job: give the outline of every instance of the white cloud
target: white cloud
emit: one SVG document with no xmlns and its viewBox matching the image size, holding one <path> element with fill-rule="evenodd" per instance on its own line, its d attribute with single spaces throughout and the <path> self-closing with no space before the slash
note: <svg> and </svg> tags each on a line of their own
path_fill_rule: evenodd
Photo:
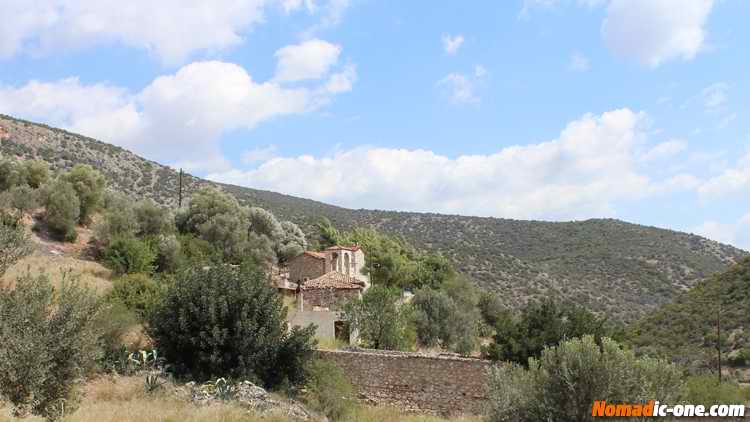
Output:
<svg viewBox="0 0 750 422">
<path fill-rule="evenodd" d="M 165 63 L 178 65 L 197 52 L 211 53 L 224 50 L 242 43 L 245 34 L 264 19 L 264 9 L 276 0 L 215 0 L 208 2 L 197 0 L 130 0 L 126 2 L 111 0 L 58 0 L 40 1 L 18 0 L 0 0 L 0 8 L 5 18 L 0 26 L 0 57 L 9 57 L 19 53 L 45 54 L 65 49 L 77 49 L 97 45 L 120 44 L 149 51 Z M 294 6 L 288 0 L 284 0 L 281 7 Z"/>
<path fill-rule="evenodd" d="M 714 4 L 714 0 L 611 0 L 601 30 L 605 44 L 618 55 L 636 59 L 645 66 L 656 67 L 667 61 L 678 59 L 691 60 L 705 48 L 706 42 L 705 24 Z"/>
<path fill-rule="evenodd" d="M 717 197 L 731 195 L 745 195 L 750 194 L 750 153 L 748 153 L 743 157 L 733 166 L 724 170 L 719 174 L 706 180 L 699 186 L 698 190 L 699 194 L 705 197 Z"/>
<path fill-rule="evenodd" d="M 735 222 L 729 223 L 722 223 L 715 221 L 707 221 L 696 227 L 691 228 L 689 231 L 719 242 L 736 246 L 750 251 L 750 213 L 747 213 Z"/>
<path fill-rule="evenodd" d="M 715 241 L 726 244 L 735 244 L 736 240 L 736 233 L 737 229 L 736 225 L 730 224 L 725 224 L 714 221 L 707 221 L 700 225 L 695 227 L 694 227 L 689 230 L 691 232 Z"/>
<path fill-rule="evenodd" d="M 460 34 L 455 36 L 445 35 L 442 38 L 443 47 L 446 54 L 452 55 L 456 53 L 464 42 L 464 37 Z"/>
<path fill-rule="evenodd" d="M 727 101 L 729 88 L 728 83 L 720 82 L 710 85 L 702 90 L 700 96 L 704 106 L 707 111 L 713 111 L 725 105 Z"/>
<path fill-rule="evenodd" d="M 305 38 L 311 38 L 319 31 L 333 27 L 339 24 L 343 19 L 343 17 L 347 10 L 351 5 L 351 0 L 326 0 L 322 5 L 313 0 L 307 0 L 308 4 L 308 11 L 312 14 L 320 14 L 320 21 L 304 31 L 303 36 Z"/>
<path fill-rule="evenodd" d="M 479 65 L 475 65 L 473 74 L 451 73 L 437 82 L 437 86 L 442 88 L 447 96 L 455 103 L 459 104 L 478 103 L 480 99 L 476 91 L 484 80 L 488 73 L 485 67 Z"/>
<path fill-rule="evenodd" d="M 340 46 L 318 39 L 306 40 L 300 44 L 287 46 L 276 51 L 275 56 L 278 61 L 276 71 L 275 79 L 279 81 L 287 82 L 322 78 L 328 73 L 329 69 L 337 63 L 341 50 Z"/>
<path fill-rule="evenodd" d="M 351 91 L 353 84 L 356 82 L 357 78 L 356 66 L 352 64 L 347 64 L 342 71 L 331 75 L 326 84 L 324 89 L 331 94 L 337 94 Z"/>
<path fill-rule="evenodd" d="M 582 54 L 578 53 L 574 53 L 571 57 L 568 66 L 568 70 L 578 72 L 585 72 L 590 70 L 590 62 L 588 58 Z"/>
<path fill-rule="evenodd" d="M 183 166 L 191 170 L 226 170 L 230 165 L 220 152 L 219 143 L 222 133 L 237 129 L 251 129 L 263 122 L 280 116 L 310 112 L 329 102 L 333 94 L 343 90 L 327 89 L 329 80 L 316 87 L 290 89 L 273 81 L 257 82 L 240 66 L 227 62 L 209 61 L 192 63 L 181 68 L 174 74 L 158 77 L 140 92 L 132 93 L 124 89 L 103 84 L 85 85 L 76 79 L 66 79 L 54 82 L 32 82 L 20 87 L 0 87 L 0 112 L 45 122 L 132 149 L 152 159 Z"/>
<path fill-rule="evenodd" d="M 625 109 L 605 113 L 599 116 L 586 115 L 568 124 L 557 139 L 532 145 L 507 147 L 488 155 L 464 155 L 452 158 L 426 150 L 417 150 L 359 147 L 338 151 L 323 157 L 304 156 L 274 158 L 249 171 L 234 170 L 214 173 L 207 176 L 214 180 L 273 190 L 357 208 L 395 209 L 522 218 L 572 218 L 611 215 L 617 200 L 640 198 L 649 191 L 649 179 L 636 171 L 636 147 L 646 135 L 644 114 Z"/>
<path fill-rule="evenodd" d="M 641 156 L 641 160 L 646 162 L 659 160 L 672 157 L 684 151 L 687 147 L 687 143 L 683 140 L 675 139 L 671 139 L 671 140 L 661 143 L 648 150 Z"/>
<path fill-rule="evenodd" d="M 242 163 L 247 164 L 254 164 L 260 162 L 267 161 L 277 156 L 277 151 L 278 149 L 276 145 L 269 145 L 245 151 L 241 155 L 241 159 Z"/>
</svg>

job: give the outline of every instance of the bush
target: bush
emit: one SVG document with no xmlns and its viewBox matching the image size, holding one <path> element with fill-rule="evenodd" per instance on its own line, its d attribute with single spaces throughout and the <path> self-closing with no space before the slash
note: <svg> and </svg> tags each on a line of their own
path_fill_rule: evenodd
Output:
<svg viewBox="0 0 750 422">
<path fill-rule="evenodd" d="M 544 348 L 556 345 L 566 339 L 592 335 L 598 340 L 604 336 L 612 334 L 605 320 L 598 317 L 582 307 L 573 305 L 563 305 L 551 300 L 545 300 L 538 303 L 531 303 L 524 308 L 518 316 L 507 311 L 495 316 L 495 331 L 494 342 L 485 349 L 486 356 L 491 359 L 512 361 L 522 365 L 526 365 L 530 357 L 538 357 Z"/>
<path fill-rule="evenodd" d="M 10 189 L 15 186 L 21 185 L 25 183 L 25 178 L 23 174 L 23 168 L 17 162 L 6 159 L 0 159 L 0 191 L 5 191 Z"/>
<path fill-rule="evenodd" d="M 707 407 L 718 404 L 742 404 L 750 401 L 750 391 L 746 391 L 735 382 L 728 382 L 718 383 L 717 374 L 688 377 L 685 389 L 685 398 L 688 403 L 703 405 Z"/>
<path fill-rule="evenodd" d="M 356 404 L 354 398 L 354 388 L 345 376 L 343 371 L 333 363 L 317 359 L 309 364 L 306 388 L 305 402 L 313 409 L 325 415 L 333 422 L 347 420 L 352 413 L 353 409 Z"/>
<path fill-rule="evenodd" d="M 70 183 L 60 180 L 51 186 L 45 203 L 46 209 L 46 221 L 47 225 L 51 231 L 65 241 L 74 241 L 77 237 L 76 224 L 79 219 L 80 211 L 80 203 L 76 192 Z"/>
<path fill-rule="evenodd" d="M 108 296 L 109 301 L 113 303 L 120 303 L 130 310 L 134 311 L 141 316 L 145 316 L 152 307 L 157 302 L 160 292 L 160 286 L 152 279 L 144 274 L 128 274 L 118 278 L 113 283 L 113 287 Z"/>
<path fill-rule="evenodd" d="M 79 207 L 78 222 L 82 224 L 87 224 L 90 220 L 91 215 L 99 209 L 103 201 L 104 194 L 105 180 L 103 176 L 91 166 L 78 164 L 69 171 L 62 175 L 62 179 L 71 184 L 79 200 Z"/>
<path fill-rule="evenodd" d="M 124 199 L 121 200 L 113 199 L 111 204 L 102 215 L 101 221 L 95 227 L 96 239 L 108 245 L 115 237 L 134 237 L 138 230 L 138 220 L 137 222 L 134 208 Z"/>
<path fill-rule="evenodd" d="M 285 384 L 296 385 L 304 381 L 304 367 L 312 355 L 314 328 L 286 330 L 286 310 L 279 295 L 266 281 L 265 275 L 254 267 L 233 268 L 225 265 L 219 265 L 207 270 L 196 268 L 186 269 L 177 275 L 175 281 L 168 285 L 164 294 L 149 315 L 149 332 L 157 347 L 180 375 L 189 375 L 198 380 L 205 380 L 219 376 L 262 381 L 269 388 Z"/>
<path fill-rule="evenodd" d="M 409 350 L 413 348 L 416 334 L 412 325 L 412 308 L 408 305 L 400 303 L 400 290 L 379 286 L 373 286 L 362 295 L 361 299 L 356 299 L 345 306 L 344 317 L 351 327 L 359 332 L 360 340 L 365 347 L 389 350 Z"/>
<path fill-rule="evenodd" d="M 182 246 L 176 235 L 170 235 L 166 236 L 162 236 L 158 239 L 157 248 L 157 269 L 161 272 L 174 272 L 184 264 L 185 260 L 182 251 Z"/>
<path fill-rule="evenodd" d="M 29 160 L 24 162 L 26 182 L 31 189 L 37 189 L 49 181 L 49 166 L 46 161 L 38 160 Z"/>
<path fill-rule="evenodd" d="M 113 239 L 103 252 L 103 262 L 117 274 L 150 273 L 155 269 L 153 265 L 157 257 L 156 253 L 152 248 L 149 243 L 131 236 L 118 236 Z"/>
<path fill-rule="evenodd" d="M 16 416 L 31 413 L 54 419 L 60 416 L 60 405 L 64 403 L 66 411 L 76 408 L 75 382 L 90 369 L 98 356 L 97 337 L 95 326 L 100 307 L 93 292 L 65 279 L 59 290 L 55 291 L 47 277 L 43 275 L 35 277 L 28 275 L 17 280 L 15 288 L 0 288 L 0 357 L 0 396 L 13 405 Z"/>
<path fill-rule="evenodd" d="M 597 399 L 615 403 L 644 403 L 650 400 L 657 400 L 663 403 L 677 403 L 682 397 L 681 371 L 675 366 L 664 361 L 648 358 L 636 358 L 633 352 L 622 348 L 619 344 L 608 338 L 603 338 L 600 347 L 592 335 L 583 338 L 565 341 L 556 346 L 544 348 L 539 359 L 529 358 L 528 371 L 516 363 L 502 364 L 493 368 L 490 377 L 490 403 L 489 422 L 509 421 L 532 422 L 543 420 L 554 422 L 577 422 L 592 421 L 592 405 Z"/>
<path fill-rule="evenodd" d="M 0 212 L 0 277 L 2 277 L 8 269 L 20 259 L 30 254 L 32 250 L 32 246 L 24 227 L 17 217 L 12 215 Z"/>
<path fill-rule="evenodd" d="M 151 198 L 138 203 L 135 208 L 135 214 L 138 224 L 138 236 L 153 236 L 168 235 L 174 233 L 175 229 L 174 217 L 168 209 L 160 207 Z"/>
</svg>

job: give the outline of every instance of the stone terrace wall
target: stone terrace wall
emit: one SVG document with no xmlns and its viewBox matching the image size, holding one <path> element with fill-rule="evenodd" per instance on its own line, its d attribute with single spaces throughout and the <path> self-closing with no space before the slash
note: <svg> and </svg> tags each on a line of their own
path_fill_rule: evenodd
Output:
<svg viewBox="0 0 750 422">
<path fill-rule="evenodd" d="M 426 412 L 446 415 L 463 413 L 472 414 L 479 414 L 483 413 L 487 398 L 488 371 L 491 365 L 489 361 L 448 356 L 432 356 L 416 353 L 390 352 L 371 350 L 341 351 L 321 351 L 316 352 L 320 358 L 334 363 L 341 368 L 358 391 L 361 399 L 376 405 L 391 405 L 407 411 Z"/>
</svg>

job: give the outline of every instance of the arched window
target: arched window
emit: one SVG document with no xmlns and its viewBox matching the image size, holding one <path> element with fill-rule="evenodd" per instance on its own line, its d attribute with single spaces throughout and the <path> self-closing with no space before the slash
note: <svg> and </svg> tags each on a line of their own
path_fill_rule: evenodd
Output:
<svg viewBox="0 0 750 422">
<path fill-rule="evenodd" d="M 345 271 L 344 271 L 346 275 L 350 275 L 350 258 L 348 253 L 347 253 L 345 254 L 344 255 L 344 265 Z"/>
</svg>

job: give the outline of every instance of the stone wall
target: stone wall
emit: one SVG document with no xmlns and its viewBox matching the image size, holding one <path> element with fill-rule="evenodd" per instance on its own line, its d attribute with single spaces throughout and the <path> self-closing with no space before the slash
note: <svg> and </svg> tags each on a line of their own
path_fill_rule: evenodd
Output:
<svg viewBox="0 0 750 422">
<path fill-rule="evenodd" d="M 307 279 L 313 279 L 321 276 L 325 274 L 325 259 L 313 257 L 306 254 L 303 254 L 291 260 L 288 265 L 289 271 L 289 281 L 293 283 L 298 283 Z"/>
<path fill-rule="evenodd" d="M 423 412 L 447 415 L 462 414 L 483 414 L 487 399 L 488 371 L 491 365 L 490 361 L 449 356 L 432 356 L 416 353 L 390 352 L 371 350 L 343 351 L 321 351 L 316 352 L 320 358 L 334 363 L 342 369 L 357 390 L 361 399 L 372 404 L 395 406 L 406 411 Z"/>
<path fill-rule="evenodd" d="M 359 296 L 359 289 L 342 289 L 327 288 L 323 289 L 315 289 L 305 290 L 302 292 L 303 298 L 303 310 L 307 311 L 311 311 L 316 307 L 323 308 L 327 308 L 332 311 L 338 311 L 343 309 L 344 305 Z"/>
</svg>

